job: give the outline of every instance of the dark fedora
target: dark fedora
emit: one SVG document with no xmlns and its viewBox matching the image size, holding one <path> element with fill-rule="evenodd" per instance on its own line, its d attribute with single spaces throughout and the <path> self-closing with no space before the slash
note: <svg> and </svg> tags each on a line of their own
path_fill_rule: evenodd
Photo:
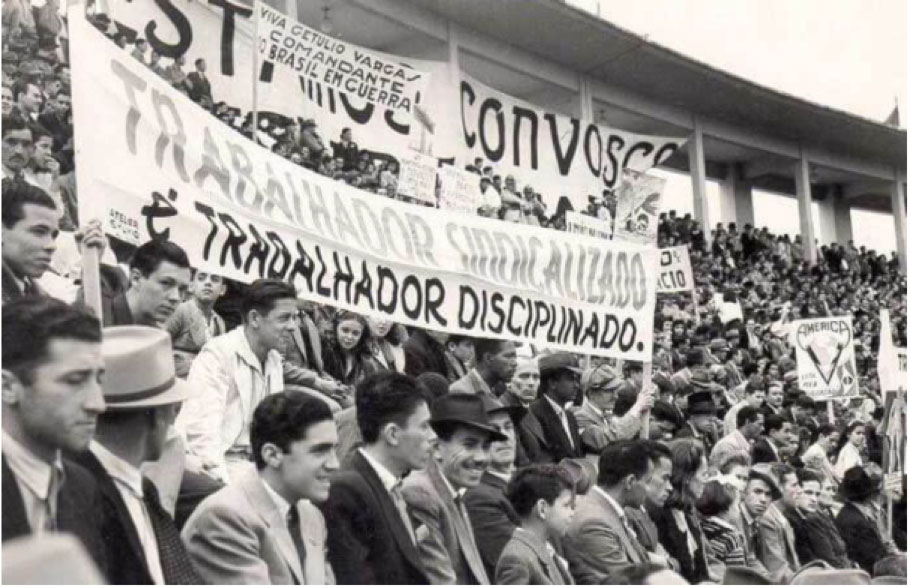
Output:
<svg viewBox="0 0 910 588">
<path fill-rule="evenodd" d="M 769 464 L 758 464 L 750 469 L 748 476 L 749 480 L 758 479 L 766 483 L 771 491 L 772 500 L 777 500 L 781 498 L 782 494 L 779 486 L 776 480 L 770 471 L 770 467 L 765 467 Z"/>
<path fill-rule="evenodd" d="M 844 474 L 840 489 L 841 493 L 846 500 L 857 502 L 861 502 L 874 495 L 879 491 L 879 486 L 862 466 L 856 466 L 846 471 Z"/>
<path fill-rule="evenodd" d="M 524 415 L 527 411 L 521 405 L 517 405 L 506 404 L 499 400 L 490 396 L 489 394 L 479 394 L 483 404 L 484 409 L 487 415 L 491 415 L 500 412 L 506 413 L 517 423 Z"/>
<path fill-rule="evenodd" d="M 481 396 L 471 394 L 448 394 L 434 400 L 431 407 L 431 425 L 446 423 L 460 424 L 471 427 L 488 433 L 493 441 L 503 441 L 508 439 L 490 424 Z"/>
<path fill-rule="evenodd" d="M 698 391 L 688 395 L 688 411 L 689 415 L 704 414 L 716 415 L 717 411 L 717 406 L 712 394 L 704 391 Z"/>
<path fill-rule="evenodd" d="M 583 372 L 578 357 L 574 354 L 567 352 L 558 352 L 552 354 L 541 356 L 538 360 L 538 364 L 541 377 L 543 377 L 554 374 L 559 371 L 563 370 L 572 372 L 581 375 Z"/>
</svg>

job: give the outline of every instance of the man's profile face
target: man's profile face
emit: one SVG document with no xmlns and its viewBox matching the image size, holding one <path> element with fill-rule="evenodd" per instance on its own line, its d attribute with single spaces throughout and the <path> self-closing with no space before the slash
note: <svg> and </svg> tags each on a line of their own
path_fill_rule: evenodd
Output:
<svg viewBox="0 0 910 588">
<path fill-rule="evenodd" d="M 480 482 L 481 476 L 490 464 L 491 444 L 490 434 L 476 428 L 464 426 L 458 426 L 447 441 L 440 439 L 436 449 L 442 473 L 455 489 L 476 487 Z"/>
<path fill-rule="evenodd" d="M 758 479 L 752 479 L 747 483 L 744 499 L 744 504 L 751 517 L 756 518 L 764 514 L 771 502 L 771 492 L 770 488 L 765 481 Z"/>
<path fill-rule="evenodd" d="M 787 506 L 793 508 L 798 507 L 802 497 L 802 488 L 795 473 L 787 473 L 781 481 L 782 496 L 781 501 Z"/>
<path fill-rule="evenodd" d="M 650 475 L 646 482 L 646 487 L 648 500 L 653 504 L 659 507 L 663 507 L 672 490 L 671 478 L 672 468 L 672 461 L 668 458 L 664 457 L 660 457 L 656 465 L 652 470 Z"/>
<path fill-rule="evenodd" d="M 2 96 L 2 113 L 4 116 L 9 115 L 12 109 L 13 105 L 13 100 L 12 91 L 10 87 L 3 86 L 0 92 L 0 96 Z"/>
<path fill-rule="evenodd" d="M 262 344 L 269 349 L 281 349 L 285 337 L 290 335 L 297 326 L 298 322 L 297 299 L 288 297 L 276 300 L 269 312 L 264 315 L 258 313 L 258 321 L 256 325 L 256 335 Z"/>
<path fill-rule="evenodd" d="M 137 320 L 149 324 L 162 324 L 169 318 L 181 301 L 190 284 L 191 269 L 180 267 L 168 261 L 162 261 L 155 270 L 147 276 L 142 276 L 138 270 L 132 270 L 130 290 L 135 292 L 135 308 L 131 308 L 131 312 Z"/>
<path fill-rule="evenodd" d="M 428 406 L 425 402 L 420 402 L 404 423 L 404 426 L 397 426 L 397 437 L 396 455 L 405 461 L 411 469 L 416 470 L 423 469 L 427 464 L 431 455 L 431 451 L 437 439 L 436 435 L 430 424 L 431 415 Z"/>
<path fill-rule="evenodd" d="M 22 209 L 23 217 L 11 227 L 2 226 L 2 257 L 15 273 L 21 276 L 37 279 L 43 275 L 50 265 L 52 256 L 57 247 L 55 242 L 58 232 L 59 214 L 56 210 L 35 204 L 25 204 Z"/>
<path fill-rule="evenodd" d="M 323 502 L 328 498 L 331 474 L 340 468 L 336 453 L 338 445 L 338 436 L 335 422 L 330 419 L 309 426 L 303 439 L 290 442 L 287 452 L 283 452 L 278 469 L 284 486 L 292 490 L 297 496 L 298 500 L 303 499 L 318 503 Z"/>
<path fill-rule="evenodd" d="M 517 364 L 517 358 L 515 346 L 513 342 L 501 342 L 495 355 L 488 355 L 489 365 L 499 381 L 505 382 L 509 382 L 512 378 L 515 372 Z"/>
<path fill-rule="evenodd" d="M 30 440 L 48 450 L 61 449 L 74 452 L 84 451 L 94 436 L 97 416 L 106 409 L 101 384 L 104 368 L 100 342 L 92 342 L 63 338 L 53 338 L 48 341 L 46 358 L 22 379 L 7 370 L 3 370 L 3 393 L 4 411 L 13 410 L 20 420 L 23 431 Z"/>
<path fill-rule="evenodd" d="M 782 406 L 784 397 L 783 389 L 779 388 L 773 388 L 768 391 L 766 399 L 767 403 L 770 405 L 778 408 Z"/>
<path fill-rule="evenodd" d="M 28 84 L 23 92 L 19 96 L 19 104 L 21 109 L 27 114 L 37 113 L 41 104 L 41 93 L 39 87 L 33 84 Z"/>
<path fill-rule="evenodd" d="M 6 168 L 15 173 L 23 169 L 31 158 L 34 148 L 31 131 L 27 129 L 19 129 L 5 133 L 2 140 L 2 163 Z"/>
<path fill-rule="evenodd" d="M 52 137 L 46 135 L 42 135 L 35 141 L 34 146 L 32 160 L 36 163 L 39 168 L 44 168 L 46 159 L 52 157 L 53 139 Z"/>
</svg>

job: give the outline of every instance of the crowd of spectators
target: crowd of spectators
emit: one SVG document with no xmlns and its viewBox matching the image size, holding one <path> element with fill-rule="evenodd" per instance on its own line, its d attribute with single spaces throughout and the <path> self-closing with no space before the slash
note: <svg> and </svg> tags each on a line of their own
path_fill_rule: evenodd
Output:
<svg viewBox="0 0 910 588">
<path fill-rule="evenodd" d="M 151 410 L 156 451 L 147 450 L 134 465 L 179 456 L 176 487 L 160 482 L 149 523 L 162 546 L 160 508 L 170 534 L 182 530 L 182 547 L 149 550 L 130 566 L 123 565 L 124 542 L 86 545 L 93 560 L 111 582 L 188 581 L 264 583 L 271 579 L 356 583 L 563 583 L 730 582 L 783 583 L 838 570 L 831 582 L 905 574 L 905 491 L 892 491 L 894 518 L 886 521 L 882 466 L 884 409 L 877 371 L 880 308 L 889 310 L 895 346 L 907 347 L 906 280 L 897 260 L 849 243 L 820 246 L 816 265 L 805 262 L 806 244 L 756 227 L 718 224 L 708 235 L 690 215 L 660 214 L 658 246 L 687 245 L 696 282 L 692 293 L 659 296 L 655 312 L 652 387 L 643 386 L 643 364 L 585 357 L 506 342 L 432 332 L 299 300 L 292 286 L 266 279 L 247 286 L 193 268 L 179 243 L 149 242 L 136 249 L 98 239 L 80 225 L 74 167 L 71 101 L 65 30 L 53 0 L 36 9 L 23 0 L 3 0 L 3 365 L 27 391 L 41 383 L 23 376 L 34 362 L 55 362 L 49 343 L 62 337 L 98 343 L 86 313 L 50 301 L 49 275 L 73 282 L 69 301 L 79 307 L 78 278 L 53 259 L 58 231 L 72 234 L 77 247 L 100 245 L 123 265 L 103 270 L 103 326 L 136 325 L 168 333 L 177 380 L 188 383 L 170 416 L 159 416 L 160 405 L 131 404 L 97 417 L 101 423 L 84 470 L 67 461 L 67 484 L 89 470 L 100 485 L 112 468 L 108 454 L 123 437 L 130 409 Z M 112 40 L 226 124 L 302 167 L 382 196 L 397 197 L 397 160 L 359 147 L 348 129 L 326 147 L 313 120 L 295 120 L 264 113 L 254 131 L 251 115 L 213 98 L 203 59 L 186 72 L 183 57 L 166 64 L 142 39 L 110 34 Z M 802 392 L 787 326 L 792 319 L 852 316 L 860 397 L 825 405 Z M 467 169 L 480 175 L 481 215 L 564 230 L 568 197 L 549 215 L 540 193 L 476 159 Z M 289 528 L 321 529 L 324 536 L 305 532 L 306 552 L 288 568 L 256 524 L 242 517 L 244 491 L 263 486 L 286 502 L 309 499 Z M 4 541 L 36 527 L 30 514 L 22 532 L 7 533 L 8 493 L 24 451 L 6 439 L 33 426 L 68 452 L 86 451 L 90 438 L 50 434 L 58 414 L 45 407 L 37 424 L 26 403 L 5 400 L 4 415 Z M 301 479 L 289 447 L 306 440 L 320 462 Z M 616 215 L 616 200 L 607 191 L 581 212 L 608 221 Z M 390 498 L 368 498 L 364 480 L 378 479 Z M 105 525 L 123 525 L 126 511 L 108 506 Z M 158 417 L 181 433 L 166 438 Z M 89 542 L 92 531 L 77 524 L 74 533 Z M 116 407 L 116 392 L 104 387 L 105 402 Z M 94 17 L 100 30 L 114 29 L 104 17 Z M 28 332 L 45 321 L 56 329 Z M 64 329 L 80 323 L 78 337 Z M 147 332 L 148 346 L 162 345 Z"/>
</svg>

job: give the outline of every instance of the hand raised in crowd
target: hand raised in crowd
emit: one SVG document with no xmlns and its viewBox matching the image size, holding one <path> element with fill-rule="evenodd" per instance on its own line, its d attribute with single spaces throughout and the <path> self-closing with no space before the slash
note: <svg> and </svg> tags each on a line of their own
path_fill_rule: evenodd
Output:
<svg viewBox="0 0 910 588">
<path fill-rule="evenodd" d="M 633 413 L 640 414 L 643 412 L 652 408 L 654 404 L 657 392 L 657 388 L 653 385 L 648 387 L 642 387 L 638 394 L 636 401 L 631 410 Z"/>
<path fill-rule="evenodd" d="M 102 256 L 107 246 L 107 239 L 104 233 L 100 219 L 91 219 L 88 223 L 77 230 L 74 237 L 81 254 L 83 246 L 91 247 L 95 247 L 99 249 L 99 256 Z"/>
</svg>

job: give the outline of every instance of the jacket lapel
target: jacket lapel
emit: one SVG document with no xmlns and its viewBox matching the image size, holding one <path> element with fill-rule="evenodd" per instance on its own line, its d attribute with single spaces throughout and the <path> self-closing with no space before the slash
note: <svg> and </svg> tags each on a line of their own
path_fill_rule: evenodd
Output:
<svg viewBox="0 0 910 588">
<path fill-rule="evenodd" d="M 438 495 L 442 501 L 452 520 L 459 546 L 464 557 L 475 579 L 478 584 L 490 584 L 489 580 L 477 549 L 475 540 L 466 511 L 462 511 L 454 501 L 438 467 L 433 464 L 429 464 L 428 472 Z"/>
<path fill-rule="evenodd" d="M 257 473 L 247 472 L 238 480 L 251 505 L 271 530 L 272 537 L 275 541 L 286 563 L 294 576 L 300 584 L 305 584 L 305 578 L 302 572 L 300 560 L 295 546 L 288 530 L 285 518 L 263 486 L 264 482 L 260 479 Z"/>
<path fill-rule="evenodd" d="M 387 521 L 390 530 L 400 550 L 416 569 L 423 569 L 420 557 L 399 513 L 387 491 L 376 473 L 359 451 L 355 451 L 351 458 L 351 467 L 360 473 L 373 493 L 381 510 L 381 516 Z"/>
<path fill-rule="evenodd" d="M 18 484 L 12 471 L 3 456 L 2 461 L 2 540 L 6 541 L 21 536 L 30 534 L 31 530 Z"/>
<path fill-rule="evenodd" d="M 547 427 L 555 436 L 554 440 L 565 448 L 570 450 L 571 444 L 564 428 L 562 422 L 549 402 L 546 398 L 541 397 L 539 401 L 541 416 Z"/>
<path fill-rule="evenodd" d="M 592 492 L 596 497 L 605 513 L 605 517 L 608 521 L 610 526 L 618 532 L 626 554 L 630 561 L 634 563 L 643 563 L 642 555 L 630 536 L 627 529 L 622 520 L 622 513 L 617 512 L 611 504 L 596 490 Z"/>
<path fill-rule="evenodd" d="M 87 450 L 75 456 L 75 461 L 91 472 L 97 484 L 99 492 L 110 503 L 114 505 L 116 518 L 122 526 L 131 550 L 146 568 L 145 573 L 151 578 L 144 550 L 138 536 L 138 532 L 130 514 L 112 479 L 92 452 Z M 116 562 L 108 562 L 112 565 L 116 565 Z"/>
</svg>

